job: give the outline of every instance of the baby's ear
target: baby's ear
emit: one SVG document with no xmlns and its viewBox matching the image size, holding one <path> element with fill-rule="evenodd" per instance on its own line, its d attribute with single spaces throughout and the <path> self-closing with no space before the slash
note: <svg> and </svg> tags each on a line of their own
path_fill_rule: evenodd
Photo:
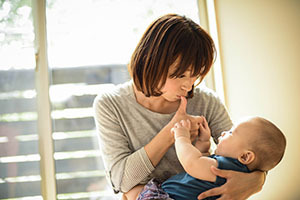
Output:
<svg viewBox="0 0 300 200">
<path fill-rule="evenodd" d="M 253 160 L 254 162 L 255 156 L 254 152 L 247 150 L 248 151 L 244 151 L 238 158 L 238 159 L 241 163 L 246 165 L 251 163 Z"/>
</svg>

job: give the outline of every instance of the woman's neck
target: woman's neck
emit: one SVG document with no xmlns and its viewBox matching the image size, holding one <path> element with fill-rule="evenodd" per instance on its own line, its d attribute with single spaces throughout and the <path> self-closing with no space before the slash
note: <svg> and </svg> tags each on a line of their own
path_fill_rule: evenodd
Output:
<svg viewBox="0 0 300 200">
<path fill-rule="evenodd" d="M 180 102 L 179 101 L 173 102 L 168 101 L 161 96 L 156 97 L 154 96 L 150 97 L 146 97 L 143 93 L 137 90 L 135 86 L 133 86 L 135 97 L 137 102 L 141 105 L 147 109 L 152 111 L 155 112 L 163 114 L 170 114 L 176 112 L 178 108 Z"/>
</svg>

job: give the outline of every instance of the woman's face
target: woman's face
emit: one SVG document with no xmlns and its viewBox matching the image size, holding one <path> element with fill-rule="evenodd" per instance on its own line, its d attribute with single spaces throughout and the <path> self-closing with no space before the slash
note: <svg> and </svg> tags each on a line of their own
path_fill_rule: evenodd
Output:
<svg viewBox="0 0 300 200">
<path fill-rule="evenodd" d="M 170 75 L 175 71 L 177 66 L 177 62 L 176 61 L 169 67 L 168 77 L 165 84 L 161 89 L 162 94 L 161 96 L 166 100 L 170 102 L 174 102 L 180 100 L 180 97 L 183 96 L 187 97 L 189 91 L 192 89 L 193 85 L 197 79 L 197 77 L 191 76 L 191 70 L 188 70 L 181 75 L 182 76 L 170 78 Z"/>
</svg>

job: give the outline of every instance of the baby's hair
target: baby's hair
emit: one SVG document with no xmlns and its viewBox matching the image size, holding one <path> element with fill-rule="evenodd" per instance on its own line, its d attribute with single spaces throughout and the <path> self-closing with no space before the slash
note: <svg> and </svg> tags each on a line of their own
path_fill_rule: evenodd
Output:
<svg viewBox="0 0 300 200">
<path fill-rule="evenodd" d="M 282 159 L 285 151 L 286 145 L 286 139 L 284 135 L 278 127 L 271 122 L 263 118 L 259 117 L 254 117 L 256 118 L 250 119 L 255 123 L 257 130 L 255 141 L 253 143 L 253 150 L 256 155 L 256 159 L 257 159 L 255 168 L 262 171 L 267 171 L 275 167 Z"/>
<path fill-rule="evenodd" d="M 159 18 L 150 25 L 145 32 L 132 55 L 130 63 L 128 67 L 130 74 L 132 77 L 137 90 L 143 92 L 147 97 L 154 96 L 159 96 L 162 94 L 160 90 L 164 85 L 168 76 L 169 68 L 179 57 L 179 62 L 176 70 L 171 74 L 170 78 L 178 77 L 183 74 L 189 69 L 191 69 L 191 75 L 200 78 L 199 84 L 209 71 L 215 58 L 215 47 L 212 39 L 201 27 L 190 19 L 176 14 L 168 14 Z M 189 93 L 189 97 L 192 97 L 193 93 L 193 88 Z"/>
</svg>

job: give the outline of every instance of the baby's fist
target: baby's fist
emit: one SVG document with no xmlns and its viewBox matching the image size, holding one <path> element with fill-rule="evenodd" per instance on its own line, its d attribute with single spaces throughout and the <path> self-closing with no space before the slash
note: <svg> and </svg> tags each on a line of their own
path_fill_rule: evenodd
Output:
<svg viewBox="0 0 300 200">
<path fill-rule="evenodd" d="M 179 122 L 177 122 L 171 130 L 171 131 L 174 135 L 175 139 L 181 137 L 185 137 L 190 138 L 190 132 L 191 124 L 190 120 L 186 119 L 188 120 L 182 120 Z"/>
</svg>

